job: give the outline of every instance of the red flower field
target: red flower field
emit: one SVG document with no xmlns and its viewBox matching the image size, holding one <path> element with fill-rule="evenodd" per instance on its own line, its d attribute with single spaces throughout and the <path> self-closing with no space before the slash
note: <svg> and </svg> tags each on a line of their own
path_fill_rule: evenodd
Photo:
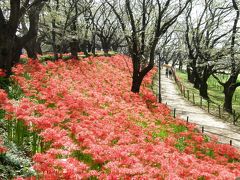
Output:
<svg viewBox="0 0 240 180">
<path fill-rule="evenodd" d="M 150 89 L 153 72 L 145 78 L 140 94 L 130 93 L 131 79 L 131 62 L 128 57 L 121 55 L 117 55 L 110 57 L 91 57 L 79 60 L 72 60 L 40 63 L 35 60 L 31 60 L 26 64 L 17 65 L 13 70 L 15 75 L 11 77 L 21 86 L 25 96 L 18 101 L 9 99 L 3 90 L 0 91 L 0 100 L 2 108 L 6 111 L 6 119 L 11 122 L 14 118 L 23 123 L 40 137 L 36 142 L 36 153 L 33 157 L 34 163 L 33 167 L 38 173 L 38 178 L 43 179 L 94 179 L 200 179 L 234 179 L 240 175 L 240 152 L 229 145 L 218 144 L 215 138 L 210 138 L 198 132 L 194 125 L 177 118 L 173 118 L 168 107 L 162 104 L 157 103 L 153 94 Z"/>
</svg>

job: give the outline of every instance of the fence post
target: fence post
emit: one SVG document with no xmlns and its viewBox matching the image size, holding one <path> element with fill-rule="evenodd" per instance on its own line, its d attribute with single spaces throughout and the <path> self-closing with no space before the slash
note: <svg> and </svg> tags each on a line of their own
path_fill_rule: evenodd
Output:
<svg viewBox="0 0 240 180">
<path fill-rule="evenodd" d="M 210 113 L 210 102 L 211 101 L 207 100 L 208 106 L 208 113 Z"/>
<path fill-rule="evenodd" d="M 185 96 L 185 88 L 184 86 L 183 90 L 184 98 Z"/>
<path fill-rule="evenodd" d="M 200 95 L 200 107 L 202 107 L 202 97 Z"/>
<path fill-rule="evenodd" d="M 189 121 L 189 116 L 187 116 L 187 125 Z"/>
<path fill-rule="evenodd" d="M 204 133 L 204 126 L 202 126 L 202 133 Z"/>
<path fill-rule="evenodd" d="M 232 146 L 232 140 L 230 140 L 230 146 Z"/>
<path fill-rule="evenodd" d="M 176 108 L 174 108 L 174 118 L 176 118 Z"/>
<path fill-rule="evenodd" d="M 233 111 L 233 123 L 235 126 L 236 122 L 236 113 L 234 109 Z"/>
<path fill-rule="evenodd" d="M 195 96 L 193 92 L 193 104 L 195 104 Z"/>
<path fill-rule="evenodd" d="M 221 119 L 221 107 L 222 106 L 218 105 L 219 112 L 219 116 Z"/>
<path fill-rule="evenodd" d="M 189 101 L 190 97 L 189 90 L 187 90 L 187 93 L 188 97 L 187 95 Z"/>
</svg>

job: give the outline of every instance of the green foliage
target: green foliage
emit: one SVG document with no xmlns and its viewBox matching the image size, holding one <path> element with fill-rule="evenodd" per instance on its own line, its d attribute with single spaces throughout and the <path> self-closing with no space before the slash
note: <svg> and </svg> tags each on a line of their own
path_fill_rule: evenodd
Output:
<svg viewBox="0 0 240 180">
<path fill-rule="evenodd" d="M 9 85 L 7 89 L 8 96 L 11 100 L 12 99 L 18 100 L 24 97 L 24 94 L 21 88 L 18 84 L 13 81 L 10 81 Z"/>
<path fill-rule="evenodd" d="M 55 109 L 57 107 L 55 103 L 50 103 L 46 106 L 49 108 Z"/>
<path fill-rule="evenodd" d="M 137 121 L 137 125 L 143 128 L 145 128 L 149 125 L 145 122 L 143 122 L 139 121 L 138 123 Z"/>
<path fill-rule="evenodd" d="M 5 90 L 6 91 L 7 91 L 10 84 L 10 82 L 9 78 L 4 77 L 0 77 L 0 88 Z"/>
<path fill-rule="evenodd" d="M 8 150 L 5 154 L 1 154 L 0 157 L 0 179 L 11 179 L 14 177 L 18 176 L 27 177 L 36 175 L 36 172 L 32 169 L 31 164 L 31 160 L 29 157 L 28 158 L 24 152 L 17 148 L 17 146 L 13 143 L 9 142 L 5 142 L 5 144 L 4 144 L 8 149 Z"/>
<path fill-rule="evenodd" d="M 155 125 L 161 125 L 161 120 L 156 120 L 155 123 Z"/>
<path fill-rule="evenodd" d="M 26 64 L 28 62 L 28 58 L 20 58 L 19 62 L 23 64 Z"/>
<path fill-rule="evenodd" d="M 119 139 L 115 139 L 111 141 L 111 144 L 114 145 L 118 143 Z"/>
<path fill-rule="evenodd" d="M 26 80 L 31 80 L 31 77 L 29 73 L 27 72 L 25 72 L 24 71 L 23 76 Z"/>
<path fill-rule="evenodd" d="M 96 163 L 93 159 L 91 155 L 82 153 L 80 150 L 77 150 L 72 153 L 72 157 L 73 157 L 79 160 L 80 161 L 84 162 L 84 163 L 89 165 L 90 167 L 90 169 L 99 171 L 100 170 L 102 169 L 102 164 L 98 163 Z"/>
<path fill-rule="evenodd" d="M 54 60 L 54 56 L 50 55 L 44 55 L 39 58 L 40 62 L 44 62 L 49 60 L 52 61 Z"/>
<path fill-rule="evenodd" d="M 35 175 L 35 171 L 31 167 L 31 160 L 26 154 L 30 155 L 31 151 L 30 136 L 29 132 L 26 127 L 22 121 L 12 120 L 6 121 L 4 118 L 5 114 L 5 110 L 0 110 L 0 134 L 4 141 L 4 146 L 8 149 L 6 153 L 0 155 L 0 179 L 11 179 L 14 177 L 19 176 L 26 177 Z M 5 78 L 1 77 L 0 80 L 0 85 L 8 94 L 8 98 L 18 100 L 24 97 L 24 93 L 18 84 L 9 78 Z M 31 78 L 28 74 L 24 74 L 26 80 Z"/>
<path fill-rule="evenodd" d="M 90 178 L 89 176 L 89 180 L 97 180 L 99 179 L 95 176 L 91 176 Z"/>
<path fill-rule="evenodd" d="M 185 126 L 181 125 L 172 124 L 169 126 L 173 128 L 173 132 L 176 133 L 178 133 L 183 132 L 188 130 Z"/>
<path fill-rule="evenodd" d="M 204 142 L 209 142 L 211 140 L 209 136 L 205 135 L 203 135 L 204 139 Z"/>
<path fill-rule="evenodd" d="M 206 180 L 205 176 L 201 176 L 197 178 L 199 179 L 197 180 Z"/>
<path fill-rule="evenodd" d="M 183 152 L 185 149 L 187 145 L 185 141 L 185 137 L 181 137 L 177 140 L 177 144 L 176 142 L 175 146 L 179 151 Z"/>
<path fill-rule="evenodd" d="M 164 138 L 168 137 L 168 132 L 167 131 L 163 129 L 164 130 L 162 130 L 158 132 L 153 132 L 152 136 L 154 139 L 157 138 L 166 139 Z"/>
<path fill-rule="evenodd" d="M 71 59 L 71 56 L 63 56 L 62 58 L 63 60 L 67 60 Z"/>
<path fill-rule="evenodd" d="M 214 150 L 210 149 L 208 149 L 205 154 L 210 157 L 213 158 L 214 158 Z"/>
</svg>

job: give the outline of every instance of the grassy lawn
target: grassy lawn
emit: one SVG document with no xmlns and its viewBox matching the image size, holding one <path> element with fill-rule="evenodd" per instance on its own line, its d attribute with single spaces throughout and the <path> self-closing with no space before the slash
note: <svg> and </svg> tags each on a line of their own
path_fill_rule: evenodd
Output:
<svg viewBox="0 0 240 180">
<path fill-rule="evenodd" d="M 219 116 L 219 109 L 222 118 L 231 122 L 233 121 L 233 116 L 223 111 L 224 95 L 222 86 L 218 84 L 218 82 L 211 76 L 208 80 L 208 90 L 209 96 L 211 100 L 210 105 L 210 113 L 214 115 Z M 189 94 L 189 101 L 190 101 L 197 105 L 201 106 L 207 110 L 208 108 L 207 109 L 208 104 L 206 100 L 202 99 L 199 95 L 199 91 L 198 90 L 194 88 L 192 84 L 188 82 L 186 72 L 178 71 L 177 72 L 177 76 L 178 76 L 185 87 L 185 96 L 188 100 L 188 92 Z M 238 88 L 235 92 L 233 99 L 233 108 L 238 116 L 239 113 L 240 115 L 240 88 Z M 224 82 L 226 81 L 227 77 L 226 75 L 221 75 L 219 78 Z M 238 120 L 237 124 L 240 125 L 239 120 Z"/>
</svg>

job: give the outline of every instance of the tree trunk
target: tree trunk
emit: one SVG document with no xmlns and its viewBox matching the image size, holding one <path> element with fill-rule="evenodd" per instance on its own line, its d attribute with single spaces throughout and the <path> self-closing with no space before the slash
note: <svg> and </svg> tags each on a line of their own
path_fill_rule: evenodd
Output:
<svg viewBox="0 0 240 180">
<path fill-rule="evenodd" d="M 224 96 L 225 94 L 224 101 L 224 108 L 227 112 L 232 113 L 232 100 L 234 93 L 236 89 L 235 83 L 237 79 L 237 76 L 231 76 L 229 80 L 224 84 Z"/>
<path fill-rule="evenodd" d="M 187 72 L 188 80 L 190 83 L 194 83 L 194 78 L 193 73 L 189 65 L 187 65 Z"/>
<path fill-rule="evenodd" d="M 96 36 L 94 32 L 92 39 L 92 45 L 91 49 L 92 47 L 91 51 L 94 56 L 96 55 Z"/>
<path fill-rule="evenodd" d="M 86 40 L 84 40 L 81 46 L 82 52 L 84 52 L 84 54 L 86 57 L 89 56 L 87 49 L 89 49 L 87 47 L 88 41 Z"/>
<path fill-rule="evenodd" d="M 112 45 L 112 50 L 115 52 L 119 51 L 118 50 L 118 45 Z"/>
<path fill-rule="evenodd" d="M 78 41 L 75 39 L 74 38 L 72 42 L 70 42 L 70 46 L 72 59 L 78 59 L 78 48 L 79 50 L 78 45 Z"/>
<path fill-rule="evenodd" d="M 36 43 L 35 49 L 36 47 L 36 52 L 41 55 L 43 54 L 42 51 L 41 44 L 41 40 L 39 38 Z"/>
<path fill-rule="evenodd" d="M 182 69 L 183 63 L 181 59 L 179 61 L 179 70 L 182 71 Z"/>
<path fill-rule="evenodd" d="M 227 112 L 232 113 L 232 104 L 233 92 L 231 92 L 227 91 L 230 93 L 223 93 L 225 94 L 224 103 L 224 108 Z"/>
<path fill-rule="evenodd" d="M 54 60 L 58 60 L 59 57 L 58 56 L 57 48 L 56 41 L 56 31 L 55 33 L 56 25 L 56 21 L 54 18 L 52 21 L 52 28 L 53 28 L 51 33 L 52 35 L 52 45 L 54 56 Z"/>
<path fill-rule="evenodd" d="M 143 80 L 143 77 L 142 77 L 135 73 L 135 76 L 134 74 L 132 80 L 132 84 L 131 91 L 134 93 L 139 93 L 140 91 L 141 84 Z"/>
<path fill-rule="evenodd" d="M 26 49 L 27 53 L 29 58 L 36 59 L 37 59 L 36 43 L 36 38 L 35 36 L 32 40 L 28 41 L 24 48 Z"/>
<path fill-rule="evenodd" d="M 209 99 L 208 92 L 208 85 L 206 81 L 204 81 L 200 82 L 199 86 L 200 84 L 199 88 L 200 96 L 201 96 L 205 99 Z"/>
<path fill-rule="evenodd" d="M 13 62 L 13 54 L 15 50 L 14 45 L 14 38 L 9 35 L 6 33 L 1 33 L 0 36 L 0 68 L 6 70 L 7 75 L 10 75 L 11 71 L 11 69 Z"/>
<path fill-rule="evenodd" d="M 200 89 L 201 84 L 199 79 L 197 77 L 196 79 L 195 77 L 194 81 L 193 85 L 194 83 L 194 88 L 196 89 Z M 193 77 L 194 77 L 194 76 L 193 75 Z"/>
<path fill-rule="evenodd" d="M 108 54 L 110 47 L 110 42 L 109 44 L 106 38 L 101 38 L 102 49 L 103 49 L 105 55 L 109 55 Z"/>
<path fill-rule="evenodd" d="M 105 55 L 108 55 L 109 51 L 109 49 L 103 49 Z"/>
</svg>

